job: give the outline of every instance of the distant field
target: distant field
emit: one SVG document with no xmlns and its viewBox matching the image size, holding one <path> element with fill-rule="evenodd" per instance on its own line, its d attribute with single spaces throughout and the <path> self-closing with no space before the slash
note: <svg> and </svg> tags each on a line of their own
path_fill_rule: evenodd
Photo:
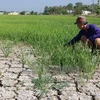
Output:
<svg viewBox="0 0 100 100">
<path fill-rule="evenodd" d="M 32 45 L 32 46 L 38 50 L 39 48 L 42 54 L 42 52 L 44 52 L 48 53 L 49 56 L 50 54 L 50 63 L 53 64 L 60 65 L 61 67 L 63 66 L 67 66 L 66 70 L 69 66 L 83 66 L 83 69 L 86 68 L 84 64 L 85 63 L 89 66 L 87 63 L 87 61 L 90 56 L 86 53 L 88 51 L 82 52 L 78 51 L 78 56 L 77 54 L 76 56 L 77 52 L 76 54 L 77 51 L 72 53 L 72 49 L 71 47 L 68 49 L 63 48 L 63 45 L 64 43 L 69 41 L 74 36 L 78 33 L 79 30 L 76 25 L 73 24 L 78 16 L 42 16 L 44 15 L 36 16 L 19 16 L 13 16 L 1 15 L 0 18 L 0 38 L 1 40 L 8 39 L 17 42 L 21 41 Z M 97 24 L 100 28 L 100 18 L 94 16 L 88 16 L 87 19 L 89 22 L 90 23 Z M 89 64 L 91 63 L 90 59 L 88 60 Z M 79 48 L 77 45 L 76 48 Z M 78 57 L 77 58 L 77 59 L 74 58 Z"/>
<path fill-rule="evenodd" d="M 76 25 L 73 24 L 75 21 L 77 17 L 78 16 L 41 16 L 13 16 L 1 15 L 0 18 L 0 39 L 5 39 L 7 38 L 15 41 L 21 41 L 29 43 L 31 43 L 36 46 L 39 41 L 46 43 L 48 39 L 49 42 L 49 40 L 58 45 L 63 43 L 64 40 L 69 40 L 78 33 L 78 29 Z M 94 17 L 87 17 L 89 23 L 93 23 L 98 25 L 99 27 L 100 25 L 100 18 Z"/>
<path fill-rule="evenodd" d="M 58 37 L 63 35 L 66 36 L 66 34 L 69 35 L 75 33 L 75 32 L 77 29 L 75 25 L 73 25 L 74 22 L 76 17 L 70 16 L 0 16 L 0 38 L 7 38 L 16 40 L 21 41 L 32 42 L 37 41 L 37 37 L 38 35 L 41 36 L 45 36 L 45 38 L 50 38 L 47 36 L 52 36 L 52 38 L 56 36 L 57 35 Z M 66 38 L 65 36 L 64 38 Z M 41 42 L 41 39 L 40 40 Z"/>
</svg>

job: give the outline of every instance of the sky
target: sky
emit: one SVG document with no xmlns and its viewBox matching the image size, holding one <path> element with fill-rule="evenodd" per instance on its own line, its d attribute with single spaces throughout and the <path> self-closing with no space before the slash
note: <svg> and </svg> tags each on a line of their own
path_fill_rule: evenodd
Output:
<svg viewBox="0 0 100 100">
<path fill-rule="evenodd" d="M 39 12 L 43 12 L 45 7 L 46 6 L 50 7 L 51 6 L 61 6 L 59 5 L 64 6 L 65 6 L 69 4 L 70 3 L 72 3 L 74 6 L 76 2 L 82 2 L 84 4 L 88 4 L 86 5 L 90 4 L 94 4 L 92 3 L 96 4 L 98 0 L 0 0 L 0 11 L 20 11 L 18 12 L 25 11 L 32 11 Z"/>
</svg>

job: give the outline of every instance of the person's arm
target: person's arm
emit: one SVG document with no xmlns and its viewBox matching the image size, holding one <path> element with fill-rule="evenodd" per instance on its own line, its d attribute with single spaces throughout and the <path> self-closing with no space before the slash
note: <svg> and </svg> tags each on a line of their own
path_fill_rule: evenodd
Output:
<svg viewBox="0 0 100 100">
<path fill-rule="evenodd" d="M 81 30 L 78 35 L 73 38 L 72 40 L 65 44 L 64 43 L 64 47 L 68 46 L 73 45 L 80 40 L 80 39 L 82 35 Z"/>
</svg>

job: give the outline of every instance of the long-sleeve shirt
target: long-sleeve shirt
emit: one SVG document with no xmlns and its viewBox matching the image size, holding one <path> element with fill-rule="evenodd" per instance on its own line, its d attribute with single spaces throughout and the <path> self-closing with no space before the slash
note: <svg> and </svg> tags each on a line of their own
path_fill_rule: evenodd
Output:
<svg viewBox="0 0 100 100">
<path fill-rule="evenodd" d="M 74 44 L 82 38 L 80 37 L 84 35 L 85 36 L 94 44 L 94 40 L 97 38 L 100 38 L 100 27 L 99 29 L 96 25 L 92 24 L 87 24 L 86 28 L 87 26 L 87 30 L 85 30 L 81 29 L 77 35 L 70 41 L 69 40 L 68 45 L 73 45 Z"/>
</svg>

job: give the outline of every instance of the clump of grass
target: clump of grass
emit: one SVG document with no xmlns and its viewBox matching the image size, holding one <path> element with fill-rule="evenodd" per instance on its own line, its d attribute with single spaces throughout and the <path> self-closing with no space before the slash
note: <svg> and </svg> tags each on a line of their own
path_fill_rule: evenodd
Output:
<svg viewBox="0 0 100 100">
<path fill-rule="evenodd" d="M 81 71 L 85 71 L 83 72 L 89 73 L 93 71 L 98 64 L 98 56 L 96 55 L 92 55 L 91 53 L 91 49 L 90 49 L 87 47 L 84 48 L 84 46 L 82 46 L 81 42 L 80 44 L 76 44 L 78 45 L 76 46 L 74 52 L 73 50 L 74 55 L 75 63 L 76 68 L 80 70 Z"/>
<path fill-rule="evenodd" d="M 40 90 L 39 94 L 37 95 L 39 99 L 43 94 L 47 93 L 47 88 L 48 88 L 47 84 L 48 84 L 52 81 L 51 76 L 47 75 L 46 76 L 47 70 L 47 65 L 48 63 L 45 58 L 44 53 L 42 56 L 38 55 L 35 62 L 34 59 L 27 60 L 29 61 L 28 62 L 27 64 L 29 67 L 30 68 L 34 71 L 33 72 L 37 74 L 38 76 L 35 80 L 34 78 L 32 82 L 34 83 L 34 88 Z"/>
<path fill-rule="evenodd" d="M 52 83 L 53 82 L 52 77 L 48 76 L 46 76 L 42 75 L 41 79 L 39 76 L 37 79 L 33 79 L 33 81 L 32 81 L 34 84 L 34 88 L 40 91 L 37 95 L 38 98 L 40 98 L 44 95 L 48 93 L 48 89 L 50 89 L 50 83 Z"/>
<path fill-rule="evenodd" d="M 60 66 L 60 72 L 63 71 L 67 73 L 73 72 L 82 73 L 88 77 L 93 74 L 93 72 L 96 66 L 98 65 L 100 56 L 98 55 L 92 55 L 91 52 L 91 48 L 90 50 L 87 46 L 86 48 L 80 43 L 78 43 L 74 45 L 74 49 L 73 46 L 62 48 L 64 47 L 60 48 L 62 47 L 57 47 L 57 48 L 54 52 L 53 51 L 51 56 L 52 64 L 57 66 L 57 64 L 59 68 Z"/>
<path fill-rule="evenodd" d="M 32 47 L 28 46 L 23 45 L 25 44 L 20 44 L 22 45 L 19 45 L 19 52 L 17 54 L 18 59 L 19 58 L 21 62 L 23 67 L 24 67 L 25 63 L 26 65 L 31 56 L 32 52 Z"/>
<path fill-rule="evenodd" d="M 49 74 L 48 70 L 49 72 L 49 66 L 50 62 L 48 61 L 50 61 L 48 55 L 48 54 L 43 51 L 42 50 L 42 55 L 41 56 L 39 55 L 37 56 L 36 61 L 35 63 L 34 60 L 31 59 L 31 61 L 28 60 L 28 64 L 27 62 L 28 65 L 33 71 L 34 72 L 38 75 L 38 77 L 32 80 L 34 81 L 32 81 L 34 84 L 34 88 L 40 91 L 37 95 L 38 98 L 40 98 L 44 95 L 46 95 L 49 91 L 51 89 L 58 89 L 58 86 L 60 88 L 65 86 L 65 85 L 61 83 L 57 84 L 55 84 L 54 79 L 53 79 L 51 74 Z"/>
<path fill-rule="evenodd" d="M 11 52 L 12 52 L 12 48 L 14 44 L 14 42 L 9 40 L 2 40 L 1 45 L 1 49 L 5 57 L 8 57 Z"/>
</svg>

